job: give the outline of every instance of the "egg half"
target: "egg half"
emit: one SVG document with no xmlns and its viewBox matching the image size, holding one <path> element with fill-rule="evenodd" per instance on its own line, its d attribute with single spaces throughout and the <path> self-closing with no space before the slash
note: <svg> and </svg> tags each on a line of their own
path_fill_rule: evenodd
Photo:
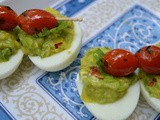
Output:
<svg viewBox="0 0 160 120">
<path fill-rule="evenodd" d="M 23 52 L 20 50 L 18 50 L 16 54 L 11 56 L 9 60 L 10 61 L 5 62 L 1 62 L 0 65 L 0 79 L 3 79 L 9 76 L 17 69 L 21 62 L 23 57 Z"/>
<path fill-rule="evenodd" d="M 146 91 L 145 87 L 143 83 L 143 82 L 140 81 L 141 92 L 143 96 L 149 105 L 153 107 L 151 108 L 153 108 L 158 112 L 160 112 L 160 99 L 157 99 L 153 97 L 150 97 L 149 93 L 147 92 L 149 91 Z"/>
<path fill-rule="evenodd" d="M 117 101 L 113 103 L 107 104 L 88 103 L 84 102 L 85 105 L 88 109 L 97 119 L 104 120 L 122 120 L 126 119 L 132 114 L 136 107 L 137 106 L 140 94 L 140 87 L 139 82 L 137 82 L 131 86 L 130 87 L 128 90 L 128 91 L 124 97 Z M 79 75 L 78 75 L 76 80 L 76 84 L 78 89 L 79 95 L 81 95 L 83 87 L 83 85 L 82 80 L 81 80 Z"/>
<path fill-rule="evenodd" d="M 62 70 L 63 69 L 70 65 L 74 60 L 77 56 L 80 50 L 81 46 L 82 33 L 81 30 L 80 25 L 76 22 L 74 22 L 74 28 L 75 34 L 73 40 L 73 41 L 70 48 L 63 51 L 59 53 L 53 55 L 49 57 L 43 58 L 42 58 L 38 56 L 29 56 L 30 60 L 39 68 L 46 71 L 52 71 L 50 72 Z"/>
</svg>

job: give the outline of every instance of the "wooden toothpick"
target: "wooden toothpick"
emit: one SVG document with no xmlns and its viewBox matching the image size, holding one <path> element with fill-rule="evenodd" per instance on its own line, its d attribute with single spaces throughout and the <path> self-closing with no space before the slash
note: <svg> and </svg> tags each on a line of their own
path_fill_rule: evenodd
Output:
<svg viewBox="0 0 160 120">
<path fill-rule="evenodd" d="M 83 19 L 81 18 L 57 18 L 59 17 L 55 18 L 60 21 L 83 21 Z"/>
</svg>

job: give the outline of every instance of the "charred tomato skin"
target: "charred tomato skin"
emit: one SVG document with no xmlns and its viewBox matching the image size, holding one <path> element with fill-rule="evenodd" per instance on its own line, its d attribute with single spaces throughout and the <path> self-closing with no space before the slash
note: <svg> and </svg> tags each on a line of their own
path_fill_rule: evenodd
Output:
<svg viewBox="0 0 160 120">
<path fill-rule="evenodd" d="M 126 76 L 130 74 L 136 70 L 138 66 L 138 61 L 135 55 L 128 51 L 123 49 L 116 49 L 112 50 L 105 54 L 105 55 L 102 59 L 102 65 L 104 69 L 106 72 L 106 73 L 110 74 L 114 76 L 121 77 Z"/>
<path fill-rule="evenodd" d="M 136 52 L 136 54 L 135 54 L 138 59 L 139 64 L 139 68 L 143 70 L 145 72 L 151 74 L 160 74 L 160 48 L 158 46 L 152 45 L 151 46 L 147 46 L 143 47 Z"/>
<path fill-rule="evenodd" d="M 18 24 L 17 18 L 17 14 L 14 12 L 16 11 L 14 11 L 8 6 L 6 6 L 0 5 L 0 29 L 2 30 L 6 30 L 7 31 L 11 30 L 17 26 Z"/>
<path fill-rule="evenodd" d="M 31 35 L 36 34 L 40 32 L 42 32 L 42 31 L 44 28 L 49 29 L 51 29 L 57 26 L 58 22 L 54 16 L 50 13 L 46 11 L 39 9 L 29 9 L 31 10 L 27 10 L 23 12 L 23 13 L 18 16 L 18 24 L 21 29 L 25 32 Z"/>
</svg>

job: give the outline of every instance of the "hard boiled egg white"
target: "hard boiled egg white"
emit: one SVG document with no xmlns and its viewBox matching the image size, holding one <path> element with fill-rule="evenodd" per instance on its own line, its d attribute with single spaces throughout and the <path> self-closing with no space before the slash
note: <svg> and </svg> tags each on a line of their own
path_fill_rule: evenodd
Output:
<svg viewBox="0 0 160 120">
<path fill-rule="evenodd" d="M 38 67 L 43 70 L 48 71 L 58 71 L 63 69 L 70 65 L 74 60 L 77 56 L 80 50 L 81 46 L 82 33 L 79 25 L 77 22 L 74 22 L 74 26 L 75 34 L 71 47 L 68 49 L 56 54 L 49 57 L 43 58 L 38 57 L 40 56 L 29 56 L 30 60 Z"/>
<path fill-rule="evenodd" d="M 138 81 L 137 83 L 136 83 L 129 88 L 127 94 L 121 99 L 113 103 L 108 104 L 104 104 L 88 103 L 84 103 L 88 109 L 97 119 L 104 120 L 123 120 L 128 118 L 133 112 L 137 105 L 139 99 L 140 93 L 140 86 Z M 81 95 L 83 87 L 82 81 L 80 79 L 79 74 L 76 81 L 76 82 L 79 94 Z"/>
<path fill-rule="evenodd" d="M 9 76 L 17 69 L 21 62 L 23 57 L 23 52 L 20 50 L 18 50 L 17 54 L 14 55 L 10 57 L 9 61 L 5 62 L 1 62 L 0 65 L 0 79 L 3 79 Z"/>
<path fill-rule="evenodd" d="M 144 82 L 140 82 L 141 92 L 143 96 L 146 100 L 150 106 L 151 106 L 158 112 L 160 112 L 160 99 L 157 99 L 149 96 L 148 92 L 147 92 L 143 83 Z"/>
</svg>

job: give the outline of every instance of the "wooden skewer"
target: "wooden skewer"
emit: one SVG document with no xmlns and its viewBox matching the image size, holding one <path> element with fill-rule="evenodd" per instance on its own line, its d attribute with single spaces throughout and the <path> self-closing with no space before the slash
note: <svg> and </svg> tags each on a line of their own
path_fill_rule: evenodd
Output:
<svg viewBox="0 0 160 120">
<path fill-rule="evenodd" d="M 57 18 L 59 17 L 55 18 L 60 21 L 83 21 L 83 19 L 81 18 Z"/>
</svg>

